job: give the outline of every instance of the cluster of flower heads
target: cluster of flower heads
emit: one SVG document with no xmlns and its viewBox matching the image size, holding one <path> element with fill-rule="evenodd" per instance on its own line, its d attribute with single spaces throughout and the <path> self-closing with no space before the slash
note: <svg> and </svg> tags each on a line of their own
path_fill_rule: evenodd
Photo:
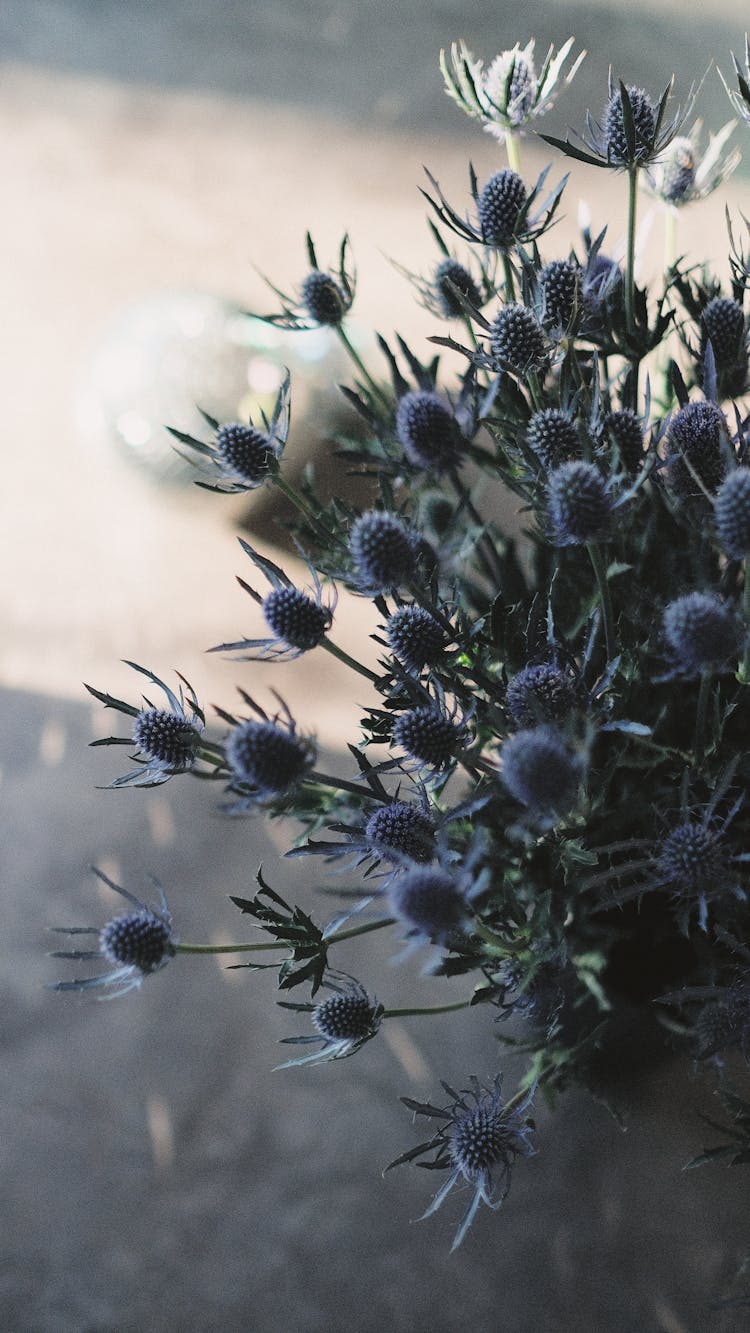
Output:
<svg viewBox="0 0 750 1333">
<path fill-rule="evenodd" d="M 308 269 L 267 320 L 291 330 L 327 329 L 353 360 L 345 397 L 359 417 L 359 438 L 340 441 L 340 462 L 370 486 L 360 506 L 318 493 L 310 476 L 290 477 L 285 458 L 293 386 L 285 377 L 273 413 L 257 424 L 206 419 L 209 441 L 172 432 L 199 467 L 199 486 L 225 494 L 278 485 L 299 513 L 294 538 L 306 571 L 297 577 L 241 539 L 263 591 L 238 578 L 258 619 L 248 637 L 215 646 L 238 662 L 338 659 L 366 697 L 360 735 L 330 772 L 321 770 L 317 739 L 277 695 L 269 712 L 241 687 L 243 716 L 216 708 L 216 735 L 183 677 L 177 692 L 138 666 L 167 702 L 132 704 L 89 686 L 95 699 L 129 719 L 129 733 L 95 743 L 132 746 L 135 766 L 110 786 L 147 786 L 189 773 L 221 783 L 226 812 L 292 816 L 299 827 L 289 855 L 334 863 L 344 908 L 322 927 L 307 906 L 290 907 L 261 877 L 255 898 L 232 898 L 280 951 L 279 989 L 310 988 L 305 1002 L 279 1001 L 309 1029 L 285 1040 L 310 1049 L 287 1064 L 325 1063 L 356 1055 L 392 1018 L 426 1010 L 392 1010 L 331 958 L 347 938 L 390 929 L 431 974 L 453 978 L 450 1008 L 514 1020 L 522 1037 L 499 1038 L 531 1061 L 508 1099 L 499 1076 L 454 1092 L 445 1108 L 405 1099 L 413 1114 L 439 1122 L 432 1137 L 397 1158 L 448 1171 L 428 1216 L 460 1185 L 471 1199 L 454 1241 L 460 1244 L 481 1202 L 496 1209 L 507 1195 L 514 1162 L 532 1155 L 530 1104 L 537 1085 L 557 1090 L 588 1078 L 592 1046 L 614 1042 L 622 962 L 640 974 L 634 918 L 652 913 L 669 957 L 680 942 L 680 970 L 646 997 L 691 1012 L 686 1044 L 702 1058 L 750 1046 L 750 983 L 727 940 L 747 938 L 750 889 L 750 498 L 749 331 L 744 305 L 750 262 L 729 228 L 731 295 L 711 273 L 673 255 L 651 291 L 635 282 L 634 247 L 639 184 L 662 201 L 674 228 L 678 210 L 717 189 L 738 163 L 728 123 L 700 150 L 700 122 L 685 134 L 695 95 L 673 112 L 671 83 L 660 97 L 610 77 L 602 112 L 578 135 L 543 138 L 568 156 L 628 174 L 629 244 L 624 260 L 608 249 L 619 233 L 583 226 L 579 248 L 555 253 L 552 229 L 568 179 L 525 181 L 516 139 L 576 73 L 571 40 L 536 67 L 533 42 L 504 51 L 486 69 L 460 42 L 440 61 L 450 97 L 507 145 L 508 161 L 481 183 L 472 167 L 465 200 L 450 202 L 428 172 L 433 263 L 418 275 L 400 270 L 439 325 L 424 361 L 399 336 L 364 359 L 346 331 L 356 289 L 347 236 L 329 272 L 307 235 Z M 106 880 L 134 909 L 104 926 L 71 929 L 98 936 L 98 947 L 57 956 L 104 961 L 108 970 L 59 989 L 130 990 L 180 950 L 165 905 L 154 911 Z M 338 640 L 343 591 L 373 604 L 378 628 L 355 655 Z M 523 541 L 502 530 L 479 481 L 503 482 L 524 517 Z M 750 122 L 748 80 L 739 68 L 735 109 Z"/>
</svg>

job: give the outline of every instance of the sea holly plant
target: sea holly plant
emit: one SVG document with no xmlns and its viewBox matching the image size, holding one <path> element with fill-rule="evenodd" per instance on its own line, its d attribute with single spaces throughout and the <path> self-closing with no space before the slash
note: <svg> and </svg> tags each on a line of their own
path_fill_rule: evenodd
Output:
<svg viewBox="0 0 750 1333">
<path fill-rule="evenodd" d="M 272 416 L 257 423 L 207 420 L 208 439 L 172 433 L 199 468 L 197 484 L 220 495 L 276 486 L 297 509 L 292 536 L 307 572 L 290 576 L 281 557 L 242 542 L 240 584 L 257 619 L 245 636 L 213 646 L 237 664 L 240 706 L 217 706 L 209 719 L 184 677 L 174 689 L 141 665 L 151 695 L 130 703 L 88 685 L 95 700 L 125 719 L 120 732 L 93 744 L 129 746 L 132 765 L 111 787 L 149 786 L 186 776 L 205 777 L 206 814 L 285 820 L 290 855 L 332 872 L 322 900 L 288 904 L 264 867 L 254 896 L 232 895 L 256 938 L 219 945 L 184 942 L 164 903 L 153 909 L 107 880 L 131 909 L 103 926 L 61 927 L 94 938 L 57 956 L 83 965 L 57 988 L 120 994 L 199 953 L 226 953 L 231 966 L 274 974 L 299 1065 L 363 1059 L 390 1020 L 471 1010 L 500 1069 L 445 1071 L 447 1103 L 403 1099 L 430 1134 L 396 1159 L 446 1173 L 426 1216 L 461 1192 L 468 1199 L 454 1237 L 460 1245 L 479 1208 L 504 1205 L 515 1169 L 546 1149 L 532 1110 L 578 1083 L 601 1093 L 601 1058 L 619 1061 L 620 1008 L 638 1002 L 643 1021 L 717 1082 L 732 1122 L 716 1155 L 745 1163 L 750 1032 L 750 452 L 747 221 L 730 217 L 726 244 L 730 284 L 699 257 L 671 254 L 647 287 L 635 284 L 636 201 L 641 184 L 670 208 L 699 207 L 737 165 L 725 125 L 701 157 L 698 126 L 683 132 L 693 104 L 672 110 L 672 80 L 660 97 L 611 76 L 600 117 L 589 116 L 581 136 L 543 136 L 556 151 L 629 176 L 625 265 L 612 252 L 618 220 L 601 216 L 568 252 L 556 245 L 553 223 L 571 187 L 546 167 L 534 184 L 522 177 L 514 135 L 551 107 L 572 43 L 535 68 L 532 42 L 504 50 L 486 71 L 460 42 L 441 63 L 450 97 L 508 145 L 508 159 L 481 184 L 471 167 L 465 197 L 448 201 L 430 175 L 428 238 L 435 251 L 418 274 L 400 270 L 436 323 L 424 347 L 378 334 L 366 360 L 347 331 L 356 293 L 347 237 L 331 270 L 321 266 L 309 233 L 306 260 L 265 318 L 292 331 L 326 326 L 341 342 L 353 370 L 342 392 L 361 420 L 360 436 L 335 442 L 339 464 L 364 480 L 360 505 L 317 491 L 311 471 L 293 481 L 284 458 L 295 386 L 285 377 Z M 280 693 L 254 697 L 253 661 L 306 658 L 311 680 L 325 653 L 347 666 L 362 714 L 359 734 L 323 769 L 310 716 L 294 716 Z M 398 1009 L 388 1004 L 388 978 L 349 975 L 340 945 L 386 931 L 404 966 L 452 980 L 445 1004 Z M 339 647 L 339 626 L 353 597 L 372 604 L 377 628 L 358 654 Z M 516 530 L 503 531 L 482 483 L 501 483 L 519 505 Z M 748 78 L 738 64 L 733 104 L 745 120 Z"/>
</svg>

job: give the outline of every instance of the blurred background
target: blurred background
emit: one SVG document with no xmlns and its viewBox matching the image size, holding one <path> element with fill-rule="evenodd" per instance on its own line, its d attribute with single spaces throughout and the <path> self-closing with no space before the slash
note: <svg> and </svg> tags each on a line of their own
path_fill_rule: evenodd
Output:
<svg viewBox="0 0 750 1333">
<path fill-rule="evenodd" d="M 287 291 L 305 275 L 304 230 L 312 230 L 324 268 L 334 261 L 343 231 L 350 232 L 359 278 L 351 335 L 368 358 L 373 330 L 402 332 L 422 356 L 433 325 L 387 257 L 419 273 L 433 261 L 420 186 L 426 164 L 456 204 L 466 199 L 469 157 L 481 179 L 505 163 L 501 149 L 445 97 L 437 52 L 461 36 L 483 60 L 535 34 L 539 51 L 572 35 L 590 54 L 542 128 L 558 135 L 604 105 L 608 68 L 657 95 L 676 71 L 678 98 L 714 57 L 727 76 L 744 43 L 744 12 L 734 0 L 540 5 L 468 0 L 378 0 L 5 0 L 0 10 L 2 399 L 7 461 L 1 494 L 0 779 L 4 1081 L 0 1145 L 7 1216 L 0 1260 L 0 1323 L 11 1332 L 128 1333 L 143 1330 L 448 1330 L 695 1333 L 745 1329 L 746 1312 L 711 1312 L 710 1300 L 729 1287 L 746 1236 L 741 1180 L 679 1170 L 702 1146 L 698 1109 L 714 1109 L 705 1087 L 664 1067 L 631 1093 L 631 1129 L 625 1138 L 603 1108 L 570 1096 L 553 1118 L 540 1110 L 540 1156 L 518 1173 L 505 1214 L 481 1219 L 459 1254 L 446 1259 L 455 1214 L 410 1226 L 429 1201 L 431 1180 L 414 1171 L 381 1179 L 381 1168 L 414 1140 L 399 1094 L 435 1099 L 441 1076 L 454 1083 L 498 1068 L 493 1026 L 457 1013 L 435 1030 L 404 1022 L 345 1065 L 272 1074 L 279 1038 L 296 1030 L 273 1003 L 271 978 L 183 958 L 129 999 L 108 1005 L 44 992 L 60 965 L 45 957 L 49 925 L 100 923 L 113 909 L 85 868 L 96 862 L 140 896 L 150 872 L 163 880 L 182 937 L 223 942 L 247 933 L 226 895 L 248 892 L 261 859 L 274 886 L 313 907 L 318 876 L 280 859 L 290 840 L 281 826 L 220 820 L 205 789 L 175 781 L 157 792 L 101 792 L 124 752 L 87 750 L 89 740 L 110 731 L 111 716 L 90 708 L 81 681 L 138 702 L 138 682 L 120 660 L 129 657 L 167 678 L 178 668 L 206 702 L 233 709 L 237 683 L 265 702 L 269 686 L 281 688 L 301 726 L 316 730 L 340 771 L 365 696 L 364 682 L 312 656 L 284 668 L 239 666 L 203 654 L 213 643 L 256 633 L 259 619 L 233 576 L 250 574 L 235 538 L 240 529 L 270 555 L 285 544 L 284 513 L 265 492 L 240 502 L 196 490 L 171 450 L 163 423 L 195 428 L 195 402 L 228 419 L 248 409 L 290 363 L 294 389 L 290 467 L 319 456 L 343 409 L 333 386 L 348 372 L 324 337 L 272 338 L 242 313 L 274 308 L 257 268 Z M 578 196 L 616 246 L 624 233 L 624 180 L 575 169 L 550 259 L 576 241 Z M 686 211 L 681 248 L 726 267 L 724 205 L 749 211 L 747 128 L 737 129 L 746 160 L 724 193 Z M 391 966 L 389 943 L 360 945 L 339 960 L 391 1005 L 445 999 L 446 987 Z M 337 640 L 360 659 L 372 650 L 367 606 L 342 595 Z M 709 69 L 698 109 L 713 132 L 731 115 L 716 69 Z M 661 219 L 643 242 L 643 267 L 659 263 Z M 527 142 L 523 172 L 532 181 L 548 156 Z"/>
</svg>

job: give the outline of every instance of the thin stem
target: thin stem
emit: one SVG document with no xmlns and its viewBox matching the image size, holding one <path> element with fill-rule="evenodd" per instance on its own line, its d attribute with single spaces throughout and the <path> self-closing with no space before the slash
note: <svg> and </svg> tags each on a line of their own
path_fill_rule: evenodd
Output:
<svg viewBox="0 0 750 1333">
<path fill-rule="evenodd" d="M 507 250 L 503 248 L 502 253 L 502 261 L 505 284 L 505 298 L 506 302 L 513 302 L 515 299 L 515 282 L 512 265 Z"/>
<path fill-rule="evenodd" d="M 277 473 L 272 479 L 274 484 L 281 492 L 312 524 L 325 533 L 319 517 L 311 506 L 297 490 L 285 479 L 281 473 Z"/>
<path fill-rule="evenodd" d="M 599 544 L 591 542 L 586 545 L 598 585 L 600 604 L 604 629 L 607 660 L 612 661 L 616 654 L 616 644 L 612 606 L 604 559 Z"/>
<path fill-rule="evenodd" d="M 511 128 L 506 128 L 505 133 L 505 143 L 509 167 L 516 172 L 520 174 L 521 164 L 518 137 Z"/>
<path fill-rule="evenodd" d="M 482 562 L 485 574 L 492 580 L 500 581 L 502 574 L 502 567 L 497 554 L 494 543 L 481 516 L 478 512 L 468 492 L 464 490 L 456 473 L 450 472 L 450 482 L 459 500 L 463 505 L 472 520 L 481 530 L 477 544 L 482 557 Z"/>
<path fill-rule="evenodd" d="M 290 947 L 289 941 L 278 940 L 255 943 L 238 943 L 227 945 L 194 944 L 181 942 L 175 945 L 177 952 L 196 954 L 222 954 L 261 951 Z M 393 918 L 387 918 L 335 932 L 324 940 L 326 945 L 340 942 L 382 929 L 395 923 Z"/>
<path fill-rule="evenodd" d="M 373 394 L 377 397 L 390 415 L 391 407 L 390 399 L 369 373 L 361 358 L 349 339 L 342 326 L 338 324 L 336 331 L 339 338 L 356 367 Z"/>
<path fill-rule="evenodd" d="M 665 217 L 664 240 L 664 262 L 665 274 L 669 275 L 674 265 L 677 255 L 678 211 L 673 205 L 667 205 Z"/>
<path fill-rule="evenodd" d="M 638 189 L 638 165 L 630 165 L 629 170 L 628 239 L 625 290 L 625 299 L 627 330 L 630 335 L 634 330 L 634 290 L 635 244 Z"/>
<path fill-rule="evenodd" d="M 710 696 L 712 677 L 710 671 L 705 671 L 701 674 L 697 708 L 694 741 L 694 750 L 696 766 L 700 768 L 704 756 L 708 708 Z"/>
<path fill-rule="evenodd" d="M 525 377 L 532 403 L 536 411 L 541 411 L 545 406 L 538 375 L 536 371 L 528 371 Z"/>
<path fill-rule="evenodd" d="M 370 681 L 377 684 L 379 677 L 374 673 L 353 658 L 342 649 L 328 639 L 323 637 L 319 646 L 323 648 L 334 657 Z"/>
<path fill-rule="evenodd" d="M 416 1008 L 386 1009 L 381 1016 L 384 1018 L 396 1018 L 421 1015 L 428 1015 L 460 1010 L 471 1006 L 471 1000 L 461 1001 L 432 1007 Z"/>
</svg>

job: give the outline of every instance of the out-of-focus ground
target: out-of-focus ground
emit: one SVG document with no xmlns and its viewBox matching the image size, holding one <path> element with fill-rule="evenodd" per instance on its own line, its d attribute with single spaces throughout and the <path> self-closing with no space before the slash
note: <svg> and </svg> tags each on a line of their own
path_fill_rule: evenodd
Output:
<svg viewBox="0 0 750 1333">
<path fill-rule="evenodd" d="M 234 576 L 247 573 L 234 533 L 258 505 L 258 544 L 274 540 L 273 515 L 264 496 L 248 504 L 165 485 L 81 431 L 76 407 L 100 339 L 124 306 L 161 292 L 197 290 L 268 308 L 254 264 L 288 287 L 302 276 L 304 230 L 310 227 L 327 261 L 348 229 L 358 266 L 357 326 L 401 331 L 424 356 L 434 326 L 384 256 L 422 272 L 433 260 L 419 187 L 426 163 L 454 201 L 466 200 L 468 157 L 482 179 L 504 161 L 496 144 L 447 101 L 436 68 L 437 49 L 461 34 L 483 56 L 538 31 L 541 45 L 574 34 L 593 54 L 544 127 L 559 133 L 601 103 L 608 59 L 630 79 L 657 90 L 676 67 L 682 84 L 743 42 L 739 6 L 680 4 L 526 6 L 521 21 L 496 4 L 80 3 L 16 3 L 0 11 L 3 202 L 0 218 L 2 416 L 7 460 L 0 502 L 0 764 L 4 1081 L 2 1149 L 5 1206 L 0 1321 L 11 1333 L 127 1333 L 145 1330 L 413 1330 L 542 1331 L 741 1333 L 743 1316 L 709 1314 L 707 1301 L 729 1283 L 743 1234 L 741 1178 L 678 1171 L 702 1143 L 696 1109 L 713 1109 L 703 1087 L 662 1070 L 624 1139 L 604 1111 L 573 1097 L 553 1119 L 541 1112 L 540 1156 L 517 1176 L 505 1216 L 483 1219 L 459 1255 L 446 1263 L 449 1221 L 408 1226 L 428 1201 L 433 1178 L 414 1171 L 380 1182 L 379 1169 L 413 1140 L 398 1094 L 436 1098 L 439 1079 L 495 1072 L 493 1023 L 458 1014 L 436 1030 L 404 1026 L 341 1067 L 270 1075 L 291 1018 L 270 1004 L 269 977 L 220 971 L 212 960 L 178 960 L 134 998 L 109 1005 L 65 1000 L 41 989 L 60 966 L 43 957 L 46 925 L 102 921 L 110 909 L 83 868 L 104 863 L 138 894 L 149 871 L 165 881 L 182 937 L 228 939 L 243 925 L 225 895 L 247 892 L 261 858 L 272 881 L 320 911 L 307 870 L 280 865 L 284 830 L 211 816 L 213 791 L 173 783 L 161 793 L 96 792 L 125 752 L 85 749 L 111 718 L 88 708 L 80 681 L 137 698 L 124 658 L 189 676 L 203 698 L 232 709 L 238 682 L 267 702 L 270 684 L 282 690 L 296 716 L 334 750 L 353 737 L 367 685 L 318 654 L 286 667 L 237 667 L 201 650 L 260 627 Z M 564 254 L 577 235 L 576 197 L 586 196 L 595 230 L 609 221 L 612 244 L 622 241 L 624 179 L 576 169 L 548 255 Z M 748 211 L 747 186 L 739 176 L 721 196 L 687 211 L 680 247 L 721 263 L 726 252 L 724 205 Z M 392 1004 L 443 997 L 444 988 L 387 964 L 391 947 L 367 945 L 344 960 Z M 373 650 L 365 603 L 341 595 L 337 640 L 358 658 Z M 709 74 L 703 111 L 712 130 L 730 114 L 715 72 Z M 655 216 L 645 263 L 659 264 L 661 219 Z M 532 179 L 548 154 L 525 147 L 524 173 Z"/>
</svg>

